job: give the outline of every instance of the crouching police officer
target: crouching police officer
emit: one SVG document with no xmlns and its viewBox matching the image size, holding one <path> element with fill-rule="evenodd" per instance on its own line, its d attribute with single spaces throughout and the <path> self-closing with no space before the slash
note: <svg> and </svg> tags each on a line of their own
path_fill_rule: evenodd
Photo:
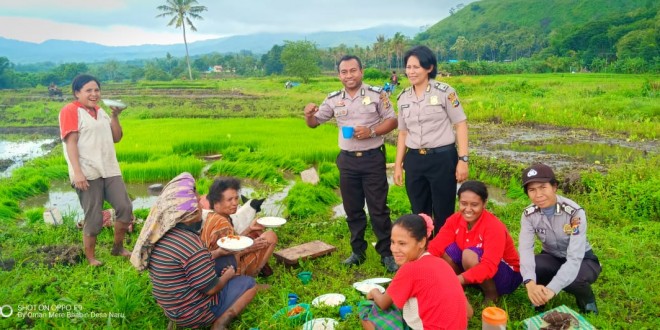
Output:
<svg viewBox="0 0 660 330">
<path fill-rule="evenodd" d="M 536 164 L 523 171 L 522 176 L 523 187 L 532 203 L 522 214 L 519 241 L 520 264 L 523 281 L 530 301 L 537 307 L 543 306 L 563 289 L 574 295 L 579 308 L 584 313 L 598 313 L 595 297 L 591 286 L 597 279 L 601 271 L 601 266 L 586 237 L 587 223 L 585 212 L 581 207 L 571 200 L 556 194 L 558 183 L 551 168 L 543 164 Z M 542 253 L 534 255 L 535 235 L 542 243 Z"/>
</svg>

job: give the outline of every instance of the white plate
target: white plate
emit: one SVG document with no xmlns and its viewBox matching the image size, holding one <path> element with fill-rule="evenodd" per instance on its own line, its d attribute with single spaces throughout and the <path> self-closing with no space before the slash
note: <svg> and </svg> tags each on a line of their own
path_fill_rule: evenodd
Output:
<svg viewBox="0 0 660 330">
<path fill-rule="evenodd" d="M 312 305 L 316 307 L 323 306 L 328 306 L 333 307 L 341 305 L 346 299 L 345 295 L 334 293 L 329 293 L 317 297 L 312 301 Z"/>
<path fill-rule="evenodd" d="M 353 284 L 353 287 L 357 290 L 365 294 L 366 294 L 373 289 L 376 288 L 382 293 L 386 292 L 385 291 L 384 287 L 378 284 L 362 282 L 357 282 Z"/>
<path fill-rule="evenodd" d="M 265 217 L 257 219 L 257 223 L 263 225 L 264 227 L 271 228 L 279 227 L 287 222 L 287 220 L 283 218 L 277 217 Z"/>
<path fill-rule="evenodd" d="M 338 321 L 334 319 L 330 318 L 317 318 L 307 321 L 303 326 L 303 330 L 334 330 L 336 325 L 338 324 Z"/>
<path fill-rule="evenodd" d="M 368 279 L 361 281 L 364 283 L 381 284 L 385 284 L 391 282 L 391 279 L 389 278 L 370 278 L 372 279 Z"/>
<path fill-rule="evenodd" d="M 225 237 L 218 239 L 217 244 L 220 247 L 226 250 L 233 251 L 240 251 L 253 245 L 253 241 L 251 238 L 244 236 L 239 236 L 238 240 L 235 238 Z"/>
<path fill-rule="evenodd" d="M 110 107 L 116 107 L 122 109 L 126 108 L 127 106 L 126 104 L 118 100 L 104 99 L 103 100 L 104 104 L 105 104 Z"/>
</svg>

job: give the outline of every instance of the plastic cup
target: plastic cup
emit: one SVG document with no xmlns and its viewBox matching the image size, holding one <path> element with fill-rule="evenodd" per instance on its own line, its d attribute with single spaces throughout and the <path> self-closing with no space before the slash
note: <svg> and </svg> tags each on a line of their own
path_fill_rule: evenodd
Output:
<svg viewBox="0 0 660 330">
<path fill-rule="evenodd" d="M 312 272 L 308 271 L 304 271 L 302 272 L 301 272 L 297 275 L 303 284 L 308 284 L 310 281 L 312 277 Z"/>
<path fill-rule="evenodd" d="M 354 127 L 350 126 L 343 126 L 341 127 L 343 138 L 346 139 L 350 139 L 353 137 L 354 133 Z"/>
<path fill-rule="evenodd" d="M 486 307 L 482 312 L 482 330 L 503 330 L 507 329 L 507 313 L 502 309 L 495 307 Z"/>
<path fill-rule="evenodd" d="M 294 293 L 289 293 L 288 296 L 288 304 L 289 306 L 296 305 L 298 302 L 299 297 Z"/>
<path fill-rule="evenodd" d="M 339 311 L 340 317 L 343 321 L 344 320 L 349 316 L 347 315 L 353 312 L 353 310 L 352 306 L 346 305 L 339 307 Z"/>
</svg>

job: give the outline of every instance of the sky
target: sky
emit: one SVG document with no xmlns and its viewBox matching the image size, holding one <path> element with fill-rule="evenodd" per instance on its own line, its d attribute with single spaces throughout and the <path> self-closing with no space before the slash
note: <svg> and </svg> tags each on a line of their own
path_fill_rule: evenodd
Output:
<svg viewBox="0 0 660 330">
<path fill-rule="evenodd" d="M 466 5 L 475 0 L 259 0 L 198 0 L 198 4 L 205 6 L 209 9 L 202 13 L 203 20 L 193 20 L 197 32 L 187 31 L 188 42 L 231 36 L 268 32 L 289 32 L 310 33 L 322 31 L 350 31 L 385 25 L 402 25 L 423 28 L 436 23 L 449 15 L 449 9 L 459 4 Z M 167 25 L 169 18 L 155 18 L 160 12 L 157 7 L 166 3 L 164 0 L 0 0 L 0 37 L 36 43 L 51 39 L 84 41 L 111 46 L 121 46 L 151 44 L 177 44 L 183 42 L 181 29 Z"/>
</svg>

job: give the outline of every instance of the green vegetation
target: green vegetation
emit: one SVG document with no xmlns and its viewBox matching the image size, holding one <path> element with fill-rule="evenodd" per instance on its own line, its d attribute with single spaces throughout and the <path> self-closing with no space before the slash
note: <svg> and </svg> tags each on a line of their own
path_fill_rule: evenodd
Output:
<svg viewBox="0 0 660 330">
<path fill-rule="evenodd" d="M 301 116 L 303 104 L 321 101 L 329 91 L 341 88 L 335 78 L 312 79 L 311 83 L 284 90 L 284 78 L 151 82 L 103 85 L 103 95 L 121 98 L 131 106 L 121 115 L 125 138 L 116 146 L 121 168 L 127 182 L 166 182 L 181 171 L 189 171 L 198 178 L 198 191 L 206 192 L 214 175 L 231 175 L 260 183 L 256 195 L 264 197 L 293 184 L 282 204 L 288 223 L 277 229 L 279 249 L 318 239 L 338 247 L 336 252 L 329 256 L 302 262 L 300 267 L 288 268 L 271 260 L 275 275 L 257 282 L 271 284 L 271 290 L 260 292 L 247 309 L 232 325 L 232 329 L 288 329 L 291 325 L 270 318 L 287 303 L 287 293 L 296 292 L 305 303 L 321 294 L 335 291 L 346 295 L 348 304 L 356 306 L 363 297 L 350 284 L 365 278 L 387 276 L 374 249 L 369 249 L 366 264 L 347 270 L 338 263 L 350 253 L 349 234 L 343 218 L 332 219 L 332 208 L 340 202 L 337 170 L 334 162 L 337 152 L 337 129 L 330 123 L 314 129 L 307 128 Z M 98 239 L 97 256 L 106 263 L 99 269 L 63 258 L 66 248 L 81 247 L 81 234 L 68 214 L 62 227 L 50 227 L 41 221 L 42 208 L 23 209 L 20 201 L 47 191 L 50 182 L 67 179 L 67 170 L 60 145 L 50 155 L 33 161 L 0 181 L 0 283 L 0 295 L 14 310 L 14 316 L 0 319 L 0 328 L 73 328 L 164 329 L 169 322 L 151 296 L 148 273 L 137 273 L 126 260 L 110 256 L 112 229 L 104 229 Z M 601 314 L 586 316 L 597 329 L 657 329 L 660 315 L 657 268 L 660 245 L 656 238 L 660 232 L 660 156 L 656 149 L 646 154 L 613 147 L 602 152 L 608 161 L 606 174 L 591 168 L 581 171 L 566 195 L 585 207 L 589 221 L 589 238 L 605 269 L 594 287 Z M 452 77 L 445 81 L 457 88 L 471 123 L 486 125 L 563 127 L 567 136 L 546 146 L 527 145 L 521 141 L 510 148 L 520 150 L 541 149 L 551 154 L 560 146 L 563 153 L 581 154 L 586 146 L 571 135 L 571 128 L 589 129 L 593 134 L 656 143 L 660 132 L 657 104 L 659 83 L 656 76 L 584 74 L 568 75 L 548 74 L 476 77 Z M 490 202 L 488 208 L 505 222 L 516 240 L 522 209 L 530 203 L 520 187 L 519 174 L 524 165 L 511 160 L 471 156 L 470 175 L 506 192 L 509 204 Z M 56 125 L 59 103 L 30 98 L 36 90 L 0 91 L 0 122 L 5 126 Z M 520 328 L 522 320 L 535 314 L 523 288 L 519 289 L 496 304 L 509 312 L 511 329 Z M 17 316 L 18 308 L 77 308 L 83 313 L 96 313 L 94 317 L 67 317 Z M 392 186 L 388 197 L 393 219 L 410 211 L 404 188 Z M 470 329 L 480 329 L 481 293 L 467 287 L 467 296 L 476 306 L 476 316 L 470 320 Z M 310 166 L 316 166 L 322 181 L 316 187 L 299 181 L 297 174 Z M 563 304 L 576 309 L 572 296 L 562 293 L 550 303 L 553 307 Z M 336 308 L 312 308 L 315 317 L 338 317 Z M 295 275 L 302 270 L 310 270 L 314 273 L 311 283 L 303 286 Z M 340 323 L 340 329 L 359 329 L 357 316 Z M 208 164 L 200 156 L 222 153 L 222 159 Z M 128 245 L 132 247 L 142 225 L 137 225 Z M 481 131 L 471 131 L 471 143 L 477 143 Z M 394 148 L 388 145 L 387 161 L 394 161 Z M 150 210 L 135 210 L 137 216 L 144 219 Z M 372 232 L 367 229 L 368 242 L 375 241 Z"/>
</svg>

